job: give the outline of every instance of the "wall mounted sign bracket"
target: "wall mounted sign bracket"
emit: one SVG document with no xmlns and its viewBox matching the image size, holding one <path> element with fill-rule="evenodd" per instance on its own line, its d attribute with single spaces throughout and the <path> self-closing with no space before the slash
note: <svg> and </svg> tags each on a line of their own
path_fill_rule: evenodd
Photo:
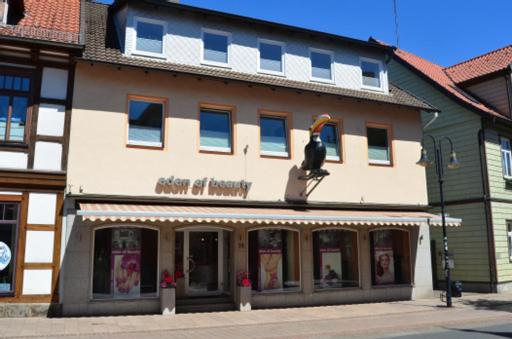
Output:
<svg viewBox="0 0 512 339">
<path fill-rule="evenodd" d="M 309 196 L 323 180 L 325 177 L 329 175 L 329 172 L 325 171 L 326 170 L 323 170 L 319 171 L 312 171 L 308 174 L 304 176 L 301 176 L 297 179 L 307 181 L 306 187 L 305 187 L 299 195 L 304 196 L 309 197 Z M 311 188 L 309 187 L 313 184 Z"/>
</svg>

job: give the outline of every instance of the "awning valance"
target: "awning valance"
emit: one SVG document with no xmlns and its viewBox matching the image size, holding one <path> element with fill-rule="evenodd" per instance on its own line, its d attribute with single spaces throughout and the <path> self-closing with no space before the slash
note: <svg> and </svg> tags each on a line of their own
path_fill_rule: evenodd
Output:
<svg viewBox="0 0 512 339">
<path fill-rule="evenodd" d="M 441 225 L 441 217 L 436 215 L 424 212 L 413 212 L 342 210 L 266 208 L 192 206 L 160 205 L 115 204 L 95 203 L 81 203 L 77 214 L 87 221 L 173 222 L 190 223 L 220 223 L 282 225 L 324 225 L 328 226 L 345 225 L 395 226 L 415 226 L 424 224 L 436 226 Z M 446 218 L 447 226 L 460 226 L 462 220 L 453 218 Z"/>
</svg>

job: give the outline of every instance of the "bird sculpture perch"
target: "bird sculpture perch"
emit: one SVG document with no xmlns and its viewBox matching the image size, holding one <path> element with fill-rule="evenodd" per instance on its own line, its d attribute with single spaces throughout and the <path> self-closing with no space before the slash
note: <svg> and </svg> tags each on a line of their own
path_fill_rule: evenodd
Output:
<svg viewBox="0 0 512 339">
<path fill-rule="evenodd" d="M 304 179 L 311 179 L 323 177 L 329 175 L 328 171 L 322 168 L 326 158 L 326 148 L 320 137 L 322 129 L 332 118 L 327 114 L 323 114 L 318 116 L 310 128 L 310 141 L 305 147 L 305 158 L 301 166 L 301 169 L 310 173 Z"/>
</svg>

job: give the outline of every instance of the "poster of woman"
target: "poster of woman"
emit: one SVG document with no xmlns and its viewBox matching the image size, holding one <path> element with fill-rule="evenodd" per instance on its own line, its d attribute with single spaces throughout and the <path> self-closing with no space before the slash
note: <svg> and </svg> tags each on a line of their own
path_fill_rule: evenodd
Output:
<svg viewBox="0 0 512 339">
<path fill-rule="evenodd" d="M 114 293 L 114 298 L 136 298 L 140 296 L 140 282 L 141 262 L 140 239 L 141 239 L 140 230 L 134 229 L 117 229 L 113 231 L 112 240 L 112 270 L 111 274 Z"/>
<path fill-rule="evenodd" d="M 392 245 L 391 231 L 386 230 L 378 231 L 373 233 L 374 264 L 374 282 L 376 285 L 393 284 L 395 283 L 394 260 L 394 255 Z"/>
<path fill-rule="evenodd" d="M 274 290 L 283 288 L 282 265 L 282 243 L 280 230 L 268 230 L 266 231 L 259 232 L 259 253 L 260 269 L 259 290 Z"/>
</svg>

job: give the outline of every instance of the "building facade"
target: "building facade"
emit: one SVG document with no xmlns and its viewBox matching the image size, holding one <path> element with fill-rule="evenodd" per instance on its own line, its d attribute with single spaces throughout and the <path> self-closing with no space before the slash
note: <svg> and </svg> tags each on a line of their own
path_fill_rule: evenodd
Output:
<svg viewBox="0 0 512 339">
<path fill-rule="evenodd" d="M 440 224 L 440 218 L 428 212 L 425 171 L 417 165 L 422 133 L 420 112 L 437 110 L 389 83 L 385 60 L 387 46 L 161 1 L 118 1 L 110 6 L 88 2 L 83 12 L 88 23 L 84 55 L 77 59 L 70 142 L 64 229 L 64 253 L 60 284 L 63 315 L 154 313 L 160 311 L 160 275 L 166 270 L 176 278 L 177 311 L 231 309 L 237 296 L 237 274 L 247 272 L 252 282 L 251 306 L 257 308 L 408 299 L 432 295 L 429 227 Z M 319 115 L 330 114 L 321 136 L 327 148 L 326 177 L 310 177 L 301 167 L 312 124 Z M 461 220 L 449 218 L 450 225 L 458 225 Z"/>
<path fill-rule="evenodd" d="M 457 172 L 446 173 L 445 189 L 447 210 L 451 217 L 464 218 L 464 227 L 459 230 L 448 232 L 449 248 L 455 264 L 452 274 L 452 278 L 463 282 L 465 291 L 500 292 L 509 290 L 512 285 L 512 272 L 510 211 L 512 206 L 509 178 L 511 173 L 510 160 L 511 93 L 510 46 L 449 67 L 445 68 L 402 50 L 395 50 L 393 61 L 388 66 L 392 81 L 440 109 L 442 113 L 424 132 L 437 137 L 448 136 L 454 141 L 462 166 Z M 442 236 L 440 230 L 430 229 L 435 255 L 433 259 L 437 268 L 433 273 L 439 287 L 443 287 Z M 439 192 L 434 168 L 427 170 L 429 201 L 436 212 L 439 205 Z M 432 114 L 423 114 L 424 123 L 432 119 Z"/>
<path fill-rule="evenodd" d="M 74 66 L 73 58 L 81 52 L 79 33 L 80 2 L 4 0 L 0 2 L 0 226 L 0 316 L 20 316 L 45 315 L 52 312 L 50 305 L 58 305 L 58 282 L 61 258 L 61 243 L 62 207 L 66 182 L 67 156 Z"/>
</svg>

